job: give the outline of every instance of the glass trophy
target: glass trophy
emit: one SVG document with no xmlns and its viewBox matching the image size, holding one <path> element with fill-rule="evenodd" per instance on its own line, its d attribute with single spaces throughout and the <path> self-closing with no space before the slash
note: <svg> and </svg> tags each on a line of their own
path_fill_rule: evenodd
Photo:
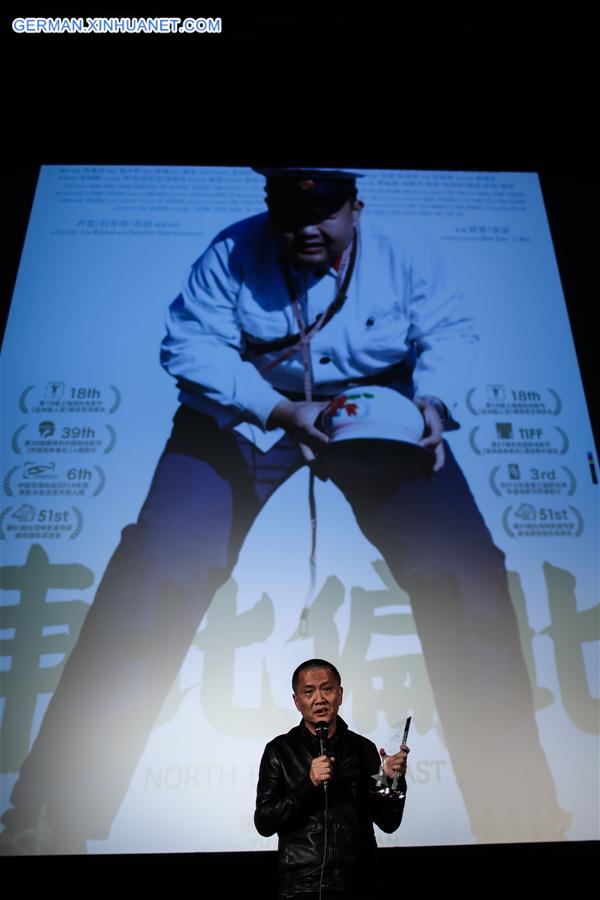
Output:
<svg viewBox="0 0 600 900">
<path fill-rule="evenodd" d="M 378 772 L 370 777 L 376 782 L 372 789 L 375 794 L 393 799 L 404 799 L 406 792 L 406 776 L 398 773 L 392 778 L 387 777 L 384 768 L 384 763 L 385 755 L 382 755 L 381 763 Z M 400 744 L 405 744 L 407 740 L 412 716 L 409 716 L 406 720 Z M 400 736 L 399 730 L 395 730 L 389 739 L 395 744 Z"/>
</svg>

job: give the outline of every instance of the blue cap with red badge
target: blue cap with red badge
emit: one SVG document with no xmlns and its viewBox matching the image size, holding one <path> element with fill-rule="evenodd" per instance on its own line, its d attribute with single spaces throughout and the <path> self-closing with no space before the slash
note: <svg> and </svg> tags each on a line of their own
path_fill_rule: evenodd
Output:
<svg viewBox="0 0 600 900">
<path fill-rule="evenodd" d="M 343 169 L 291 167 L 272 167 L 262 168 L 254 167 L 254 171 L 266 177 L 266 201 L 270 211 L 277 219 L 311 219 L 318 221 L 335 212 L 343 206 L 345 202 L 356 198 L 356 179 L 362 177 L 362 174 Z"/>
</svg>

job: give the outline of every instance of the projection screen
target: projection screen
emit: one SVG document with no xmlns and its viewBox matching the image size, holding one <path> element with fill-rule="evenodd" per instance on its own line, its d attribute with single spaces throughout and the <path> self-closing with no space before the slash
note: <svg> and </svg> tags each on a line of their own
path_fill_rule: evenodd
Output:
<svg viewBox="0 0 600 900">
<path fill-rule="evenodd" d="M 321 656 L 339 666 L 345 691 L 341 714 L 350 727 L 395 752 L 406 716 L 413 714 L 405 821 L 393 836 L 376 832 L 380 846 L 598 839 L 598 500 L 597 459 L 538 177 L 534 173 L 359 170 L 360 234 L 376 235 L 394 253 L 419 242 L 422 266 L 435 259 L 437 303 L 422 320 L 417 358 L 432 334 L 435 349 L 416 363 L 425 381 L 441 366 L 447 404 L 457 426 L 445 433 L 456 475 L 464 479 L 495 545 L 494 571 L 503 573 L 512 603 L 506 622 L 487 619 L 488 569 L 450 492 L 446 505 L 448 547 L 425 517 L 440 504 L 441 473 L 434 474 L 407 534 L 432 534 L 420 565 L 401 587 L 389 568 L 401 562 L 365 536 L 345 495 L 329 480 L 316 479 L 316 572 L 311 592 L 311 518 L 308 467 L 301 467 L 275 491 L 249 525 L 232 573 L 219 587 L 198 626 L 186 639 L 173 633 L 186 618 L 189 596 L 176 580 L 181 546 L 172 499 L 152 510 L 156 552 L 138 550 L 135 531 L 126 530 L 127 552 L 114 560 L 100 609 L 94 621 L 94 596 L 123 530 L 137 520 L 178 407 L 178 386 L 158 361 L 167 310 L 189 279 L 190 268 L 223 228 L 265 212 L 264 179 L 250 168 L 51 165 L 41 169 L 7 326 L 2 361 L 2 502 L 0 513 L 2 612 L 2 809 L 9 824 L 13 803 L 30 852 L 45 852 L 44 836 L 60 806 L 65 833 L 63 852 L 72 852 L 71 831 L 91 853 L 268 850 L 277 840 L 260 838 L 252 825 L 258 766 L 266 741 L 298 724 L 289 678 L 301 660 Z M 426 571 L 445 553 L 478 580 L 482 612 L 470 616 L 446 582 L 423 614 L 417 607 Z M 395 267 L 365 273 L 366 254 L 355 277 L 372 286 L 378 340 L 394 344 L 394 326 L 384 301 Z M 161 702 L 148 686 L 179 639 L 187 650 Z M 519 642 L 535 710 L 528 714 L 519 667 L 496 668 L 496 649 Z M 89 635 L 54 713 L 49 705 L 86 620 Z M 315 368 L 340 351 L 334 319 L 320 331 Z M 253 422 L 241 427 L 258 459 L 272 436 Z M 174 573 L 152 574 L 166 546 L 172 553 Z M 144 593 L 154 577 L 160 602 L 145 607 Z M 220 494 L 203 501 L 222 515 Z M 206 553 L 202 539 L 186 553 Z M 519 635 L 511 633 L 514 609 Z"/>
</svg>

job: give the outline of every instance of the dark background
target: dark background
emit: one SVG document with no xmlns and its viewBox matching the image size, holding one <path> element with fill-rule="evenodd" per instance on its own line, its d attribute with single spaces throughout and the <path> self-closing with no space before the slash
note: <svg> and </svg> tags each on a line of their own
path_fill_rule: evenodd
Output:
<svg viewBox="0 0 600 900">
<path fill-rule="evenodd" d="M 3 296 L 5 311 L 11 294 L 40 163 L 237 165 L 262 164 L 538 171 L 540 175 L 593 425 L 598 436 L 595 372 L 598 349 L 597 224 L 599 213 L 596 124 L 598 71 L 593 18 L 560 9 L 537 17 L 503 3 L 493 18 L 480 12 L 427 15 L 373 11 L 230 15 L 213 2 L 190 8 L 110 7 L 21 9 L 15 15 L 166 15 L 221 16 L 224 30 L 220 35 L 28 35 L 11 32 L 12 15 L 0 19 L 5 92 L 2 106 L 4 161 L 2 169 L 5 220 Z M 382 869 L 394 890 L 409 890 L 417 898 L 452 888 L 474 895 L 526 885 L 549 889 L 563 867 L 579 874 L 589 865 L 591 844 L 571 843 L 562 845 L 420 848 L 381 851 Z M 149 891 L 162 878 L 199 889 L 215 876 L 211 894 L 228 896 L 238 889 L 273 891 L 274 853 L 255 854 L 19 859 L 10 861 L 19 880 L 86 886 L 86 891 L 114 889 L 129 875 Z M 509 756 L 504 777 L 510 790 Z"/>
</svg>

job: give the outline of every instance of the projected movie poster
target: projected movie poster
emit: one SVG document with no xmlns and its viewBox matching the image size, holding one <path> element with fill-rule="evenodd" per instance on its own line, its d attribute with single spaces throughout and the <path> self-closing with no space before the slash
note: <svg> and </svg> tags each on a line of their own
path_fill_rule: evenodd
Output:
<svg viewBox="0 0 600 900">
<path fill-rule="evenodd" d="M 314 478 L 312 504 L 308 469 L 275 448 L 281 433 L 262 428 L 273 390 L 304 391 L 303 355 L 295 349 L 278 365 L 264 365 L 291 345 L 254 353 L 252 341 L 283 339 L 299 330 L 291 307 L 232 311 L 233 283 L 252 293 L 252 279 L 278 278 L 279 248 L 263 248 L 240 265 L 234 229 L 208 267 L 191 269 L 218 232 L 264 211 L 264 177 L 244 168 L 49 166 L 41 171 L 6 333 L 2 364 L 2 500 L 0 511 L 2 614 L 2 807 L 6 829 L 18 834 L 25 852 L 125 852 L 267 850 L 277 845 L 254 830 L 253 818 L 259 762 L 266 742 L 300 721 L 291 696 L 290 674 L 305 658 L 325 658 L 339 667 L 345 692 L 340 716 L 390 754 L 398 749 L 406 716 L 412 715 L 405 817 L 397 833 L 376 835 L 381 846 L 598 838 L 598 509 L 597 462 L 538 179 L 534 174 L 362 170 L 356 185 L 363 205 L 347 298 L 306 346 L 317 396 L 326 371 L 347 371 L 348 386 L 336 410 L 376 444 L 341 463 L 340 476 Z M 364 352 L 364 375 L 404 360 L 402 395 L 439 398 L 447 409 L 446 456 L 438 471 L 394 477 L 378 455 L 389 412 L 377 406 L 373 380 L 358 377 L 351 359 Z M 340 280 L 331 270 L 310 282 L 327 311 Z M 171 376 L 158 360 L 168 308 L 180 296 L 166 355 Z M 166 457 L 156 467 L 172 429 L 180 390 L 184 401 Z M 201 289 L 212 298 L 201 310 L 193 302 Z"/>
</svg>

